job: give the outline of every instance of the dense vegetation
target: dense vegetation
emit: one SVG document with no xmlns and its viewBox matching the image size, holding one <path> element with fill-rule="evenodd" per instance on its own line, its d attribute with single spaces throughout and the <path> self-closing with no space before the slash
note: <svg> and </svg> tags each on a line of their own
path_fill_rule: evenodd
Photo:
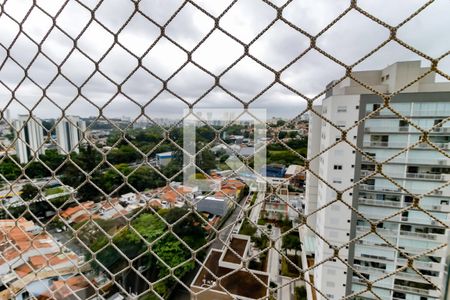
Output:
<svg viewBox="0 0 450 300">
<path fill-rule="evenodd" d="M 183 208 L 174 208 L 169 210 L 159 210 L 157 215 L 148 212 L 142 213 L 131 223 L 132 228 L 127 227 L 115 233 L 110 231 L 117 229 L 103 221 L 99 223 L 110 234 L 114 234 L 113 245 L 108 245 L 109 239 L 94 226 L 82 226 L 80 236 L 93 252 L 96 252 L 96 258 L 99 263 L 94 266 L 98 269 L 106 269 L 113 273 L 119 272 L 128 266 L 128 260 L 134 260 L 133 266 L 141 271 L 150 282 L 154 282 L 169 274 L 169 268 L 175 268 L 174 275 L 181 278 L 195 267 L 190 249 L 198 249 L 206 243 L 206 233 L 202 226 L 202 221 L 194 214 Z M 155 286 L 155 291 L 163 297 L 167 296 L 171 287 L 175 282 L 172 278 L 168 278 Z M 129 269 L 125 275 L 125 280 L 136 275 Z M 168 231 L 165 221 L 170 224 L 174 224 L 172 231 Z M 139 288 L 140 292 L 149 288 L 143 284 Z M 149 295 L 148 299 L 157 299 L 155 295 Z M 202 258 L 205 253 L 199 253 L 197 257 Z M 189 248 L 184 245 L 182 241 L 187 244 Z"/>
</svg>

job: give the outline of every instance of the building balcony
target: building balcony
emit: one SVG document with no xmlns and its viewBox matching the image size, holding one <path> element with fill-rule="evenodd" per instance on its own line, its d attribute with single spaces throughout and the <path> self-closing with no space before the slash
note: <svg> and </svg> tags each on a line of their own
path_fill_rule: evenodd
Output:
<svg viewBox="0 0 450 300">
<path fill-rule="evenodd" d="M 442 181 L 446 182 L 450 180 L 450 174 L 442 174 L 422 173 L 390 173 L 385 175 L 392 178 L 407 179 L 429 180 L 437 181 Z M 374 173 L 373 171 L 365 170 L 361 170 L 361 177 L 365 177 L 370 175 Z M 372 176 L 374 177 L 378 177 L 385 178 L 384 176 L 378 173 L 377 173 Z"/>
<path fill-rule="evenodd" d="M 355 243 L 359 247 L 368 247 L 370 250 L 367 251 L 375 251 L 374 247 L 377 248 L 386 249 L 394 251 L 397 251 L 397 249 L 385 243 L 380 243 L 366 240 L 362 239 L 358 239 Z M 412 255 L 423 255 L 423 253 L 428 251 L 431 250 L 427 247 L 403 247 L 399 246 L 399 248 L 400 248 Z M 433 257 L 434 256 L 439 256 L 443 257 L 447 255 L 446 254 L 447 249 L 445 247 L 436 250 L 432 252 Z"/>
<path fill-rule="evenodd" d="M 359 184 L 359 189 L 365 191 L 371 191 L 385 193 L 406 193 L 406 192 L 399 188 L 395 187 L 382 187 L 373 185 L 363 184 Z M 413 194 L 420 195 L 429 193 L 431 189 L 425 190 L 424 189 L 418 190 L 420 189 L 405 188 L 406 191 Z M 443 195 L 443 191 L 441 190 L 435 190 L 437 191 L 433 191 L 430 195 L 444 196 Z"/>
<path fill-rule="evenodd" d="M 425 278 L 437 285 L 439 285 L 439 278 L 437 277 L 425 275 L 420 275 L 416 273 L 399 272 L 396 276 L 400 279 L 411 280 L 409 281 L 428 282 L 423 278 Z"/>
<path fill-rule="evenodd" d="M 372 141 L 370 142 L 363 142 L 363 147 L 366 148 L 393 148 L 402 149 L 408 147 L 410 144 L 403 142 L 390 142 L 376 141 Z M 412 150 L 423 149 L 433 149 L 433 148 L 430 144 L 426 143 L 420 143 L 412 148 Z M 445 150 L 449 150 L 450 148 L 450 143 L 434 143 L 433 141 L 433 144 L 441 149 Z"/>
<path fill-rule="evenodd" d="M 394 289 L 399 291 L 415 293 L 416 294 L 433 296 L 434 297 L 440 297 L 440 292 L 436 290 L 431 290 L 423 289 L 412 287 L 401 285 L 394 284 Z"/>
<path fill-rule="evenodd" d="M 409 238 L 413 238 L 421 240 L 430 240 L 440 242 L 446 242 L 445 238 L 447 237 L 444 235 L 425 233 L 412 232 L 408 231 L 398 230 L 394 230 L 381 228 L 377 228 L 377 233 L 383 236 Z M 370 227 L 366 226 L 357 226 L 356 229 L 357 234 L 360 235 L 364 234 L 370 231 Z"/>
<path fill-rule="evenodd" d="M 398 222 L 415 224 L 424 225 L 430 225 L 434 226 L 443 227 L 443 225 L 439 222 L 431 218 L 426 218 L 410 217 L 397 215 L 390 217 L 389 218 L 390 215 L 383 214 L 383 215 L 379 214 L 367 213 L 361 213 L 364 217 L 368 219 L 377 221 L 382 220 L 388 217 L 387 221 L 394 222 Z M 445 220 L 441 220 L 444 224 L 448 221 Z"/>
<path fill-rule="evenodd" d="M 403 208 L 411 205 L 411 203 L 407 202 L 394 201 L 386 200 L 379 200 L 377 199 L 364 197 L 364 198 L 360 197 L 357 202 L 361 205 L 365 205 L 381 207 L 386 207 Z M 419 204 L 421 208 L 422 208 L 429 211 L 448 212 L 450 211 L 450 205 L 441 205 L 423 204 Z"/>
<path fill-rule="evenodd" d="M 364 132 L 367 133 L 414 133 L 421 134 L 422 132 L 413 127 L 407 126 L 391 126 L 393 127 L 385 126 L 369 126 L 364 128 Z M 437 133 L 450 133 L 450 127 L 438 127 L 433 129 L 430 133 L 432 134 Z"/>
<path fill-rule="evenodd" d="M 360 272 L 371 273 L 382 274 L 386 274 L 390 273 L 389 271 L 377 268 L 365 266 L 357 265 L 356 264 L 352 266 Z"/>
<path fill-rule="evenodd" d="M 364 128 L 364 132 L 367 133 L 379 132 L 381 133 L 385 132 L 388 133 L 405 132 L 409 132 L 410 130 L 409 126 L 391 126 L 393 127 L 385 126 L 369 126 Z"/>
<path fill-rule="evenodd" d="M 363 184 L 359 184 L 359 188 L 360 190 L 371 191 L 388 192 L 392 192 L 399 193 L 403 191 L 400 188 L 396 188 L 392 187 L 393 188 L 381 187 L 376 187 L 375 185 Z"/>
<path fill-rule="evenodd" d="M 416 165 L 437 166 L 450 166 L 450 160 L 448 159 L 439 158 L 435 159 L 428 159 L 426 158 L 422 159 L 408 158 L 400 157 L 396 157 L 385 164 L 412 164 Z M 364 156 L 363 155 L 361 159 L 362 163 L 366 163 L 373 164 L 373 161 Z M 373 159 L 379 162 L 386 161 L 384 160 L 390 159 L 387 157 L 373 157 Z"/>
<path fill-rule="evenodd" d="M 374 206 L 391 207 L 399 208 L 403 206 L 401 202 L 399 201 L 380 200 L 365 198 L 359 198 L 358 203 L 361 204 Z"/>
<path fill-rule="evenodd" d="M 424 269 L 436 271 L 440 271 L 441 267 L 441 266 L 439 263 L 429 262 L 420 261 L 416 259 L 415 261 L 414 259 L 414 266 L 421 269 Z M 408 263 L 407 259 L 399 258 L 398 257 L 397 262 L 398 264 L 403 265 L 407 265 Z"/>
<path fill-rule="evenodd" d="M 413 111 L 411 114 L 411 110 L 397 110 L 397 112 L 406 117 L 434 117 L 439 118 L 437 117 L 442 117 L 446 118 L 450 115 L 450 111 L 441 110 L 443 111 L 435 110 L 427 110 Z M 393 111 L 387 109 L 383 109 L 375 114 L 372 118 L 384 118 L 382 117 L 391 118 L 398 118 L 398 116 L 392 112 Z M 368 114 L 372 113 L 372 111 L 367 111 L 366 114 Z"/>
</svg>

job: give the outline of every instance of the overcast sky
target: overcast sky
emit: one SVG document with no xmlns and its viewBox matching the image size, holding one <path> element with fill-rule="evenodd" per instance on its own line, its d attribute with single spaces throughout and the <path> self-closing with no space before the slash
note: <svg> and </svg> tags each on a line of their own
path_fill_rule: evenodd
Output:
<svg viewBox="0 0 450 300">
<path fill-rule="evenodd" d="M 32 6 L 32 0 L 0 0 L 4 5 L 4 12 L 0 11 L 0 106 L 2 110 L 12 97 L 10 90 L 17 89 L 14 97 L 30 108 L 38 104 L 33 113 L 42 118 L 59 116 L 61 111 L 47 99 L 49 98 L 65 109 L 79 92 L 74 85 L 81 87 L 82 94 L 92 102 L 101 107 L 116 93 L 118 87 L 99 72 L 85 82 L 95 69 L 94 61 L 100 61 L 99 69 L 116 83 L 122 83 L 138 65 L 138 60 L 114 42 L 114 36 L 98 24 L 101 23 L 115 33 L 121 29 L 129 17 L 133 16 L 118 36 L 118 41 L 131 52 L 142 59 L 143 65 L 164 80 L 187 61 L 187 54 L 165 38 L 161 38 L 147 54 L 146 50 L 162 35 L 160 29 L 137 12 L 131 0 L 105 0 L 97 10 L 93 21 L 91 11 L 99 1 L 84 0 L 85 7 L 70 0 L 56 19 L 56 23 L 65 33 L 53 27 L 52 19 L 36 7 L 25 17 Z M 356 11 L 352 11 L 319 38 L 316 45 L 345 63 L 352 64 L 389 37 L 389 31 Z M 450 36 L 447 31 L 450 26 L 450 0 L 437 0 L 397 32 L 400 39 L 433 57 L 437 57 L 450 50 Z M 278 21 L 249 48 L 250 53 L 276 70 L 282 69 L 309 46 L 309 39 L 281 21 Z M 310 97 L 319 94 L 327 83 L 342 76 L 345 70 L 315 50 L 310 50 L 306 55 L 283 72 L 281 78 L 285 83 Z M 276 16 L 276 11 L 261 0 L 239 0 L 220 20 L 220 26 L 244 43 L 250 43 Z M 313 36 L 350 5 L 348 0 L 297 0 L 288 5 L 282 13 L 285 18 Z M 245 102 L 251 100 L 274 80 L 274 74 L 250 58 L 246 57 L 221 77 L 221 85 Z M 194 61 L 217 76 L 244 53 L 244 47 L 217 29 L 191 54 Z M 166 34 L 187 50 L 192 51 L 214 26 L 214 20 L 190 4 L 186 4 L 166 28 Z M 214 78 L 190 63 L 168 82 L 168 88 L 190 104 L 214 85 Z M 250 106 L 256 108 L 267 108 L 269 116 L 293 117 L 304 109 L 305 100 L 279 85 L 274 85 Z M 427 1 L 411 0 L 359 0 L 359 6 L 391 25 L 398 24 Z M 122 86 L 122 91 L 139 104 L 146 104 L 162 89 L 162 82 L 140 67 Z M 378 69 L 400 60 L 417 60 L 421 58 L 393 41 L 357 66 L 354 70 Z M 163 25 L 183 2 L 178 0 L 141 0 L 138 9 L 159 24 Z M 178 117 L 187 106 L 164 90 L 145 110 L 150 117 Z M 107 117 L 138 116 L 140 108 L 122 95 L 118 95 L 102 111 Z M 242 107 L 242 105 L 217 86 L 199 103 L 199 107 Z M 79 98 L 67 108 L 67 113 L 84 116 L 98 115 L 98 109 L 83 98 Z M 197 0 L 196 2 L 213 16 L 219 16 L 232 0 Z M 37 0 L 37 4 L 51 16 L 55 16 L 66 1 L 54 0 Z M 14 100 L 8 107 L 13 116 L 27 111 Z M 23 69 L 6 56 L 5 48 L 10 48 L 11 57 L 28 70 L 28 76 L 36 83 L 24 78 Z M 450 55 L 438 65 L 444 72 L 450 73 Z M 90 21 L 89 26 L 77 41 L 78 48 L 66 58 L 74 46 L 73 41 Z M 23 22 L 23 31 L 37 43 L 42 45 L 40 49 L 21 32 L 16 22 Z M 61 71 L 73 84 L 58 74 L 55 63 L 61 65 Z M 50 84 L 43 99 L 42 88 Z M 272 4 L 281 5 L 286 1 L 276 0 Z M 53 62 L 41 54 L 46 54 Z"/>
</svg>

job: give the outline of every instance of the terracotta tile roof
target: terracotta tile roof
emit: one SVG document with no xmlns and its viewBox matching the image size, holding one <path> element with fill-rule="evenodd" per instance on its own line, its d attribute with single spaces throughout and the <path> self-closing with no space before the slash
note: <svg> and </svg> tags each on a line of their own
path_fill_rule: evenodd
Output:
<svg viewBox="0 0 450 300">
<path fill-rule="evenodd" d="M 87 213 L 89 213 L 85 211 L 88 210 L 94 207 L 95 203 L 92 201 L 86 201 L 88 202 L 84 202 L 76 206 L 67 208 L 64 212 L 60 213 L 63 218 L 71 218 L 69 217 L 76 213 L 83 210 Z"/>
<path fill-rule="evenodd" d="M 148 202 L 149 206 L 156 207 L 161 207 L 162 205 L 161 206 L 161 201 L 158 199 L 153 199 Z"/>
<path fill-rule="evenodd" d="M 80 276 L 76 276 L 74 277 L 69 278 L 66 280 L 60 280 L 54 281 L 51 287 L 50 288 L 54 295 L 56 299 L 62 299 L 66 298 L 79 291 L 89 287 L 90 285 L 89 283 L 84 277 Z"/>
<path fill-rule="evenodd" d="M 169 186 L 165 186 L 158 191 L 161 199 L 173 204 L 173 203 L 177 202 L 177 199 L 187 195 L 188 194 L 193 192 L 193 188 L 185 186 L 180 186 L 175 188 Z"/>
<path fill-rule="evenodd" d="M 22 278 L 34 271 L 32 268 L 30 268 L 27 264 L 23 264 L 15 269 L 14 268 L 15 273 L 21 278 Z"/>
<path fill-rule="evenodd" d="M 77 256 L 74 254 L 70 254 L 66 255 L 56 255 L 58 256 L 50 255 L 43 255 L 33 256 L 29 258 L 29 260 L 32 266 L 36 269 L 42 268 L 48 266 L 55 266 L 64 262 L 72 261 L 77 259 Z"/>
</svg>

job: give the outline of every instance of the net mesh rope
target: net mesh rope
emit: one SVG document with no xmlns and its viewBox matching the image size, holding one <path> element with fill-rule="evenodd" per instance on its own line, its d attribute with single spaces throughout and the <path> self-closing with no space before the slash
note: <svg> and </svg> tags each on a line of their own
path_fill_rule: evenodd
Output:
<svg viewBox="0 0 450 300">
<path fill-rule="evenodd" d="M 279 236 L 275 241 L 267 231 L 260 231 L 270 240 L 265 248 L 247 258 L 246 263 L 239 268 L 222 276 L 212 275 L 222 292 L 234 298 L 234 293 L 222 285 L 226 278 L 244 270 L 269 291 L 263 298 L 270 299 L 285 287 L 300 281 L 328 300 L 328 295 L 316 287 L 310 277 L 304 274 L 330 261 L 336 260 L 345 265 L 359 278 L 366 289 L 349 294 L 344 298 L 353 298 L 368 292 L 373 298 L 382 299 L 373 289 L 380 281 L 410 268 L 426 282 L 443 292 L 443 287 L 435 285 L 429 277 L 421 273 L 416 264 L 417 259 L 446 247 L 446 243 L 413 255 L 407 253 L 388 237 L 377 225 L 410 210 L 421 211 L 447 230 L 448 226 L 421 205 L 421 199 L 447 187 L 450 181 L 435 189 L 419 195 L 408 190 L 384 172 L 383 166 L 415 147 L 425 144 L 449 159 L 447 151 L 430 140 L 428 135 L 450 119 L 445 119 L 428 130 L 423 129 L 391 105 L 391 99 L 432 72 L 450 80 L 450 76 L 438 68 L 439 64 L 450 52 L 437 57 L 431 57 L 396 36 L 399 29 L 433 5 L 434 0 L 427 2 L 395 26 L 388 24 L 360 7 L 357 0 L 351 1 L 347 8 L 316 34 L 312 35 L 286 18 L 283 11 L 293 2 L 288 0 L 280 7 L 267 0 L 260 1 L 275 12 L 273 19 L 248 42 L 244 42 L 221 26 L 221 21 L 240 0 L 233 0 L 219 15 L 214 15 L 195 1 L 184 1 L 163 24 L 155 21 L 141 9 L 142 1 L 130 1 L 134 10 L 120 24 L 120 28 L 114 30 L 97 19 L 98 10 L 103 6 L 108 5 L 108 1 L 100 1 L 94 6 L 88 6 L 82 1 L 65 1 L 53 15 L 41 7 L 38 1 L 33 1 L 22 20 L 9 13 L 8 6 L 13 0 L 8 0 L 0 2 L 0 18 L 16 24 L 19 30 L 10 43 L 0 43 L 0 48 L 5 55 L 1 56 L 0 70 L 6 68 L 7 62 L 15 65 L 17 79 L 14 86 L 8 85 L 0 78 L 2 89 L 7 92 L 7 103 L 2 109 L 2 120 L 13 126 L 3 115 L 11 104 L 19 104 L 28 112 L 27 123 L 36 118 L 33 113 L 41 102 L 47 101 L 57 108 L 60 117 L 66 117 L 69 107 L 81 99 L 98 110 L 95 121 L 105 120 L 121 135 L 112 148 L 125 142 L 141 155 L 140 167 L 145 166 L 157 173 L 166 183 L 170 190 L 169 183 L 185 170 L 180 169 L 174 176 L 168 177 L 150 163 L 148 157 L 156 152 L 159 145 L 168 142 L 181 152 L 183 148 L 172 135 L 173 130 L 183 122 L 181 118 L 177 124 L 169 126 L 158 125 L 146 111 L 161 94 L 166 93 L 193 109 L 215 89 L 220 89 L 242 105 L 245 110 L 275 85 L 280 85 L 306 101 L 306 108 L 300 115 L 280 127 L 269 128 L 270 138 L 266 144 L 278 143 L 303 160 L 307 177 L 313 176 L 336 193 L 336 198 L 327 200 L 327 204 L 306 215 L 298 211 L 298 218 L 293 227 Z M 290 203 L 278 197 L 279 187 L 267 183 L 269 187 L 263 198 L 249 204 L 249 199 L 239 203 L 235 198 L 225 196 L 235 203 L 239 216 L 230 223 L 220 228 L 211 227 L 216 238 L 212 238 L 199 248 L 194 249 L 173 230 L 189 215 L 207 223 L 205 216 L 197 211 L 194 204 L 186 200 L 189 214 L 170 223 L 152 207 L 145 208 L 165 224 L 165 232 L 151 240 L 133 227 L 139 212 L 123 216 L 123 226 L 112 234 L 96 223 L 92 215 L 80 229 L 63 220 L 73 238 L 61 245 L 61 252 L 67 258 L 67 254 L 63 249 L 70 243 L 76 240 L 87 255 L 85 261 L 70 267 L 87 280 L 94 291 L 92 298 L 104 296 L 103 286 L 91 284 L 91 265 L 95 263 L 123 295 L 132 295 L 120 278 L 131 269 L 147 287 L 139 296 L 151 295 L 157 299 L 165 296 L 158 293 L 158 284 L 170 279 L 175 287 L 188 290 L 193 298 L 217 287 L 212 285 L 196 291 L 178 275 L 178 271 L 185 263 L 193 262 L 199 267 L 208 269 L 200 253 L 211 249 L 218 242 L 226 249 L 239 256 L 229 245 L 229 234 L 232 227 L 243 220 L 258 227 L 249 217 L 251 210 L 272 197 L 276 197 L 296 211 Z M 394 92 L 385 94 L 353 75 L 353 69 L 391 41 L 412 52 L 431 65 L 429 70 Z M 317 40 L 351 12 L 356 12 L 391 32 L 389 37 L 352 64 L 346 64 L 317 45 Z M 380 162 L 368 155 L 346 134 L 382 111 L 388 111 L 421 133 L 419 141 L 404 148 L 395 155 Z M 380 98 L 382 105 L 349 127 L 343 128 L 326 117 L 314 107 L 323 96 L 343 81 L 349 78 Z M 40 161 L 51 175 L 48 181 L 60 181 L 60 170 L 67 165 L 73 165 L 83 180 L 79 186 L 74 186 L 66 203 L 81 204 L 76 194 L 83 185 L 89 184 L 101 193 L 104 200 L 110 201 L 121 188 L 127 186 L 135 193 L 141 192 L 129 182 L 135 171 L 124 175 L 113 163 L 108 161 L 109 150 L 105 152 L 84 135 L 83 141 L 88 143 L 101 157 L 101 161 L 90 170 L 83 169 L 70 155 L 66 155 L 63 162 L 53 169 Z M 342 200 L 342 195 L 375 176 L 380 176 L 414 199 L 412 203 L 396 210 L 393 214 L 377 220 L 369 218 L 357 210 L 352 204 Z M 340 143 L 344 143 L 376 166 L 362 178 L 343 189 L 338 189 L 311 170 L 310 163 Z M 374 280 L 368 280 L 361 273 L 361 269 L 349 263 L 339 255 L 340 251 L 369 235 L 374 234 L 406 258 L 403 266 L 390 273 L 386 272 Z M 332 83 L 314 97 L 309 97 L 282 80 L 282 74 L 313 49 L 345 70 L 345 75 Z M 264 62 L 250 52 L 250 47 L 277 23 L 281 22 L 309 40 L 309 47 L 279 70 Z M 320 152 L 306 158 L 288 146 L 278 134 L 306 113 L 319 117 L 340 132 L 340 138 Z M 335 245 L 315 230 L 308 220 L 311 216 L 337 202 L 370 224 L 363 233 L 359 233 L 346 243 Z M 307 228 L 315 234 L 316 238 L 334 250 L 334 254 L 312 264 L 301 268 L 288 257 L 287 253 L 276 247 L 277 241 L 301 228 Z M 222 77 L 246 57 L 273 74 L 273 80 L 248 101 L 240 98 L 238 94 L 220 82 Z M 215 74 L 194 60 L 192 55 L 217 30 L 244 48 L 244 52 L 221 72 Z M 213 20 L 214 25 L 191 50 L 187 49 L 167 33 L 168 27 L 188 4 L 197 12 Z M 250 271 L 247 263 L 272 248 L 301 275 L 273 287 Z M 144 64 L 143 59 L 164 39 L 186 55 L 186 60 L 167 78 L 163 78 Z M 171 88 L 169 82 L 189 64 L 195 66 L 214 81 L 208 89 L 193 101 L 189 101 Z M 137 16 L 144 18 L 159 29 L 159 35 L 140 56 L 118 38 L 130 22 Z M 1 145 L 6 154 L 0 160 L 11 160 L 22 172 L 14 179 L 7 179 L 4 174 L 0 174 L 5 187 L 18 197 L 16 186 L 24 182 L 29 183 L 39 190 L 39 195 L 44 195 L 43 187 L 37 184 L 25 171 L 35 162 L 39 160 L 38 156 L 25 164 L 20 164 L 11 153 L 17 140 L 27 143 L 21 135 L 16 134 L 10 146 Z M 157 145 L 147 153 L 138 148 L 126 132 L 143 117 L 158 126 L 163 133 Z M 161 89 L 144 104 L 136 100 L 133 95 L 125 91 L 124 86 L 138 70 L 146 72 L 161 83 Z M 79 46 L 80 40 L 93 22 L 111 35 L 115 41 L 98 57 L 93 57 Z M 117 81 L 102 70 L 102 63 L 113 49 L 118 47 L 128 56 L 134 58 L 134 65 L 123 80 Z M 126 128 L 118 126 L 104 111 L 119 95 L 140 107 L 141 112 Z M 159 257 L 154 248 L 168 235 L 172 236 L 191 252 L 191 257 L 180 265 L 174 265 L 165 257 Z M 58 19 L 68 5 L 74 4 L 90 15 L 90 19 L 76 36 L 69 34 L 59 24 Z M 115 89 L 115 94 L 101 105 L 91 96 L 84 94 L 83 89 L 96 74 L 102 75 Z M 66 76 L 63 67 L 74 52 L 81 54 L 86 63 L 93 66 L 93 70 L 83 82 L 79 83 Z M 146 246 L 146 250 L 131 258 L 113 242 L 115 235 L 127 230 L 137 236 Z M 46 53 L 45 41 L 55 29 L 73 44 L 64 58 L 58 61 Z M 33 11 L 38 11 L 49 18 L 52 24 L 40 40 L 36 40 L 24 25 Z M 57 71 L 52 79 L 44 86 L 29 75 L 29 71 L 40 56 L 46 58 Z M 97 259 L 97 255 L 108 247 L 113 247 L 128 263 L 121 272 L 113 273 Z M 111 193 L 104 192 L 94 181 L 92 175 L 106 167 L 119 174 L 121 182 Z M 62 78 L 73 86 L 77 93 L 69 103 L 62 105 L 52 97 L 49 91 L 58 79 Z M 23 201 L 21 205 L 25 208 L 20 216 L 26 216 L 45 229 L 55 219 L 64 220 L 60 217 L 64 204 L 57 205 L 36 195 L 35 200 L 46 201 L 57 214 L 47 221 L 40 221 L 30 208 L 32 201 Z M 138 262 L 149 254 L 168 271 L 155 281 L 149 281 L 138 266 Z M 30 82 L 40 90 L 40 98 L 33 107 L 22 103 L 20 97 L 21 83 Z M 19 38 L 25 38 L 30 46 L 37 49 L 29 61 L 13 56 L 12 50 Z M 81 234 L 85 228 L 99 236 L 106 237 L 107 243 L 100 249 L 93 251 Z M 233 122 L 219 129 L 204 121 L 216 136 L 192 157 L 194 158 L 216 142 L 226 144 L 221 135 Z M 25 262 L 31 269 L 36 279 L 46 270 L 55 270 L 49 262 L 37 269 Z M 16 208 L 3 204 L 4 218 L 20 220 L 9 211 Z M 11 297 L 23 290 L 8 286 Z M 58 143 L 49 133 L 45 138 L 47 142 Z M 184 198 L 185 194 L 173 189 L 177 197 Z M 10 243 L 11 248 L 21 251 L 17 245 Z M 49 132 L 56 129 L 59 119 Z M 23 130 L 27 122 L 15 131 Z M 1 253 L 2 258 L 6 260 L 5 253 Z M 77 127 L 68 117 L 68 122 Z M 90 130 L 89 125 L 82 134 Z M 36 151 L 43 149 L 43 143 Z M 251 157 L 244 161 L 249 164 Z M 285 183 L 293 178 L 285 178 Z M 32 242 L 29 247 L 37 247 Z M 27 277 L 18 279 L 24 282 Z M 210 175 L 200 170 L 206 176 Z"/>
</svg>

